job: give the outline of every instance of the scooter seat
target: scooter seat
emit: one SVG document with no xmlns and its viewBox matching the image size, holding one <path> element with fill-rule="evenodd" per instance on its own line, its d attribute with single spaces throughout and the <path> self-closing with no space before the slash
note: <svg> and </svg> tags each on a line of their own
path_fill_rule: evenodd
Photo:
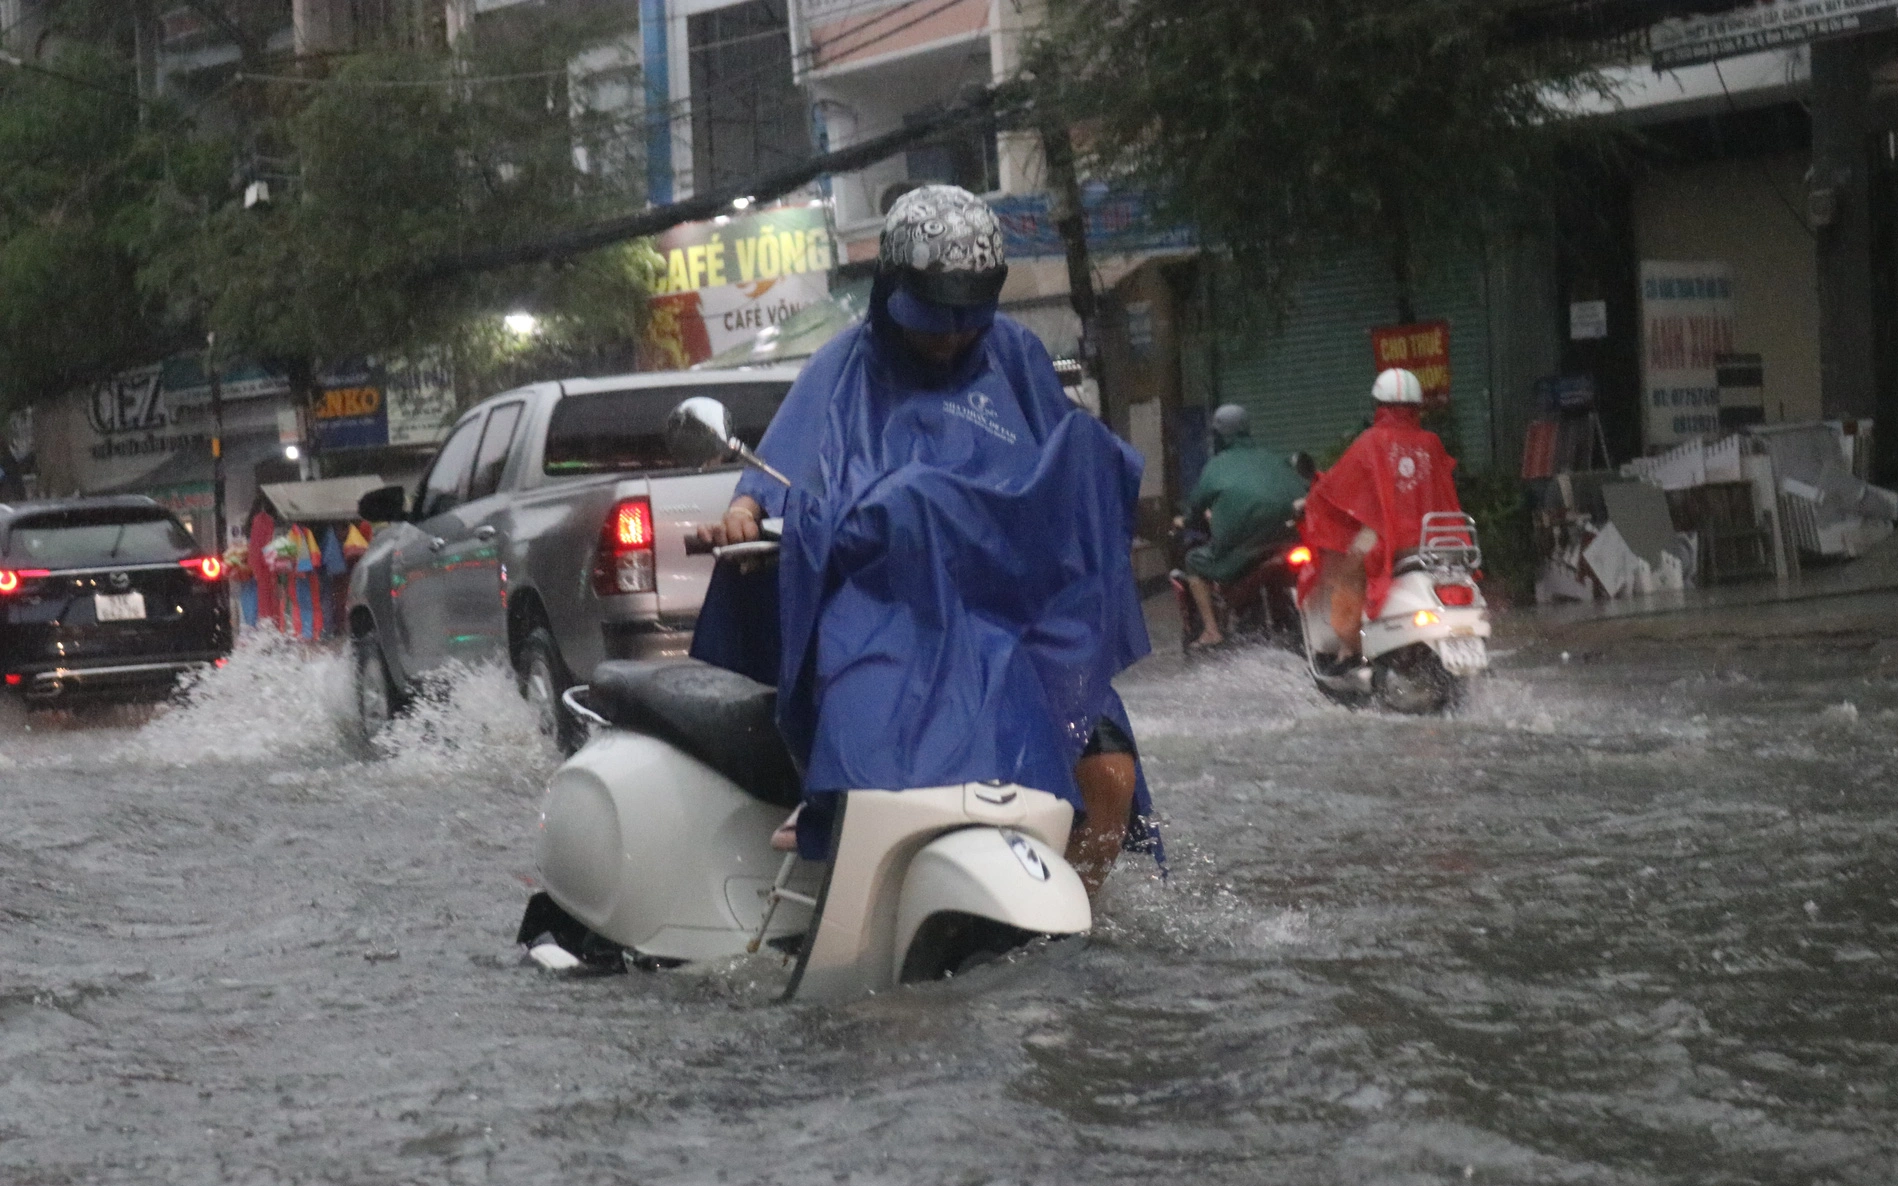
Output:
<svg viewBox="0 0 1898 1186">
<path fill-rule="evenodd" d="M 729 779 L 755 799 L 790 810 L 801 800 L 801 778 L 775 726 L 775 689 L 738 674 L 699 661 L 698 660 L 606 661 L 596 667 L 586 698 L 589 707 L 616 726 L 652 736 L 673 745 Z"/>
</svg>

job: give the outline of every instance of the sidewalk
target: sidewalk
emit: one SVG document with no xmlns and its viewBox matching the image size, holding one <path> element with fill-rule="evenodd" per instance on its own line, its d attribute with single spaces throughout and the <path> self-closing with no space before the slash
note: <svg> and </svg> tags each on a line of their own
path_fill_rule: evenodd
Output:
<svg viewBox="0 0 1898 1186">
<path fill-rule="evenodd" d="M 1495 643 L 1506 649 L 1521 649 L 1524 658 L 1548 649 L 1609 645 L 1619 641 L 1708 641 L 1718 639 L 1784 642 L 1801 638 L 1875 638 L 1891 635 L 1898 620 L 1898 537 L 1892 537 L 1857 560 L 1806 572 L 1801 579 L 1784 582 L 1768 581 L 1589 603 L 1570 602 L 1520 608 L 1497 615 Z M 1878 662 L 1884 665 L 1889 644 L 1880 644 Z"/>
<path fill-rule="evenodd" d="M 1783 582 L 1772 580 L 1590 602 L 1563 602 L 1522 608 L 1514 613 L 1551 625 L 1716 610 L 1898 590 L 1898 535 L 1892 536 L 1857 560 L 1807 570 L 1800 578 Z"/>
</svg>

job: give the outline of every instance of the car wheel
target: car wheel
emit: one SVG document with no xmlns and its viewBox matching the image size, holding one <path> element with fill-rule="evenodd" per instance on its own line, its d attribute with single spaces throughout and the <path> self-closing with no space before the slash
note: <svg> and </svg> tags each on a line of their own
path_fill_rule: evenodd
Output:
<svg viewBox="0 0 1898 1186">
<path fill-rule="evenodd" d="M 561 697 L 572 684 L 551 633 L 545 626 L 536 626 L 522 643 L 517 658 L 517 683 L 521 694 L 533 712 L 540 734 L 554 743 L 562 754 L 572 754 L 583 740 L 580 728 L 561 701 Z"/>
<path fill-rule="evenodd" d="M 379 643 L 373 633 L 355 638 L 352 643 L 354 674 L 355 727 L 356 739 L 367 751 L 373 753 L 377 741 L 400 710 L 400 702 Z"/>
</svg>

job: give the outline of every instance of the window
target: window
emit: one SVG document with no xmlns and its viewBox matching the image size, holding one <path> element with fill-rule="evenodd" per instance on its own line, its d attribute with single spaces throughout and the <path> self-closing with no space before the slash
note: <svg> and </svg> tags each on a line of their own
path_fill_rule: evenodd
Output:
<svg viewBox="0 0 1898 1186">
<path fill-rule="evenodd" d="M 543 469 L 550 475 L 684 468 L 667 454 L 664 424 L 672 408 L 690 396 L 710 396 L 726 404 L 738 437 L 755 447 L 790 387 L 784 382 L 741 383 L 654 388 L 564 396 L 555 407 L 549 424 Z"/>
<path fill-rule="evenodd" d="M 487 497 L 497 490 L 509 454 L 514 433 L 524 407 L 519 401 L 498 406 L 491 411 L 476 459 L 468 497 L 472 500 Z"/>
<path fill-rule="evenodd" d="M 812 151 L 808 105 L 795 82 L 787 0 L 747 0 L 687 17 L 692 127 L 691 154 L 696 189 L 702 193 L 737 184 L 800 160 Z"/>
<path fill-rule="evenodd" d="M 483 417 L 477 417 L 462 424 L 451 434 L 433 463 L 418 497 L 417 518 L 424 520 L 446 512 L 466 500 L 469 483 L 469 473 L 480 435 Z"/>
<path fill-rule="evenodd" d="M 162 511 L 119 508 L 60 512 L 23 518 L 13 524 L 4 543 L 4 555 L 9 566 L 20 567 L 71 568 L 119 564 L 130 565 L 167 562 L 188 558 L 199 553 L 194 538 L 174 519 Z"/>
</svg>

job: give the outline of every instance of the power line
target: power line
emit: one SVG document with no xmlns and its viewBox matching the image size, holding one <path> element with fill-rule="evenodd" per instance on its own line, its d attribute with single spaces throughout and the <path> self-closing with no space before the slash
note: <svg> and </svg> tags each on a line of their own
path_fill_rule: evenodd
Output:
<svg viewBox="0 0 1898 1186">
<path fill-rule="evenodd" d="M 519 244 L 446 256 L 423 270 L 417 280 L 424 282 L 524 265 L 560 261 L 635 238 L 653 235 L 683 223 L 705 220 L 727 211 L 740 199 L 768 200 L 784 195 L 825 174 L 857 171 L 953 128 L 994 117 L 1000 112 L 1024 107 L 1028 96 L 1022 83 L 1004 83 L 977 91 L 903 128 L 834 151 L 815 155 L 737 185 L 728 186 L 685 200 Z"/>
<path fill-rule="evenodd" d="M 437 79 L 382 79 L 326 78 L 240 73 L 235 76 L 238 80 L 292 85 L 353 88 L 412 88 L 469 86 L 544 79 L 569 76 L 569 69 L 556 69 L 485 76 L 464 77 L 450 76 Z"/>
</svg>

